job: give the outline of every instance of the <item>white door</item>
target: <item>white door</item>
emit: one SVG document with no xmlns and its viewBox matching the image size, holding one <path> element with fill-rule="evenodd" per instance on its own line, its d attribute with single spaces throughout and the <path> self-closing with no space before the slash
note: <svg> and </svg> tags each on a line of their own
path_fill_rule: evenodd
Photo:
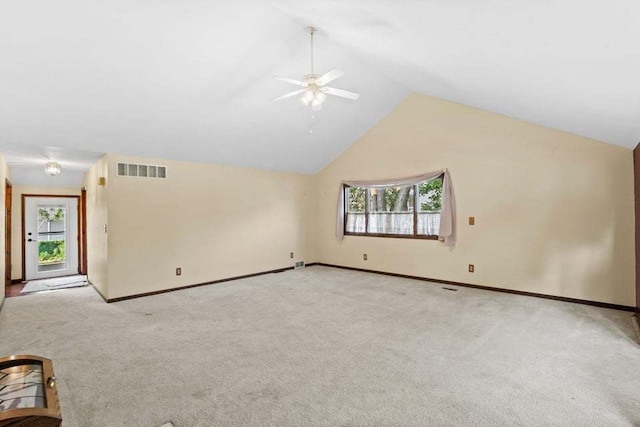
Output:
<svg viewBox="0 0 640 427">
<path fill-rule="evenodd" d="M 78 274 L 79 270 L 78 247 L 78 199 L 69 197 L 25 197 L 24 225 L 25 229 L 25 279 L 30 280 Z"/>
</svg>

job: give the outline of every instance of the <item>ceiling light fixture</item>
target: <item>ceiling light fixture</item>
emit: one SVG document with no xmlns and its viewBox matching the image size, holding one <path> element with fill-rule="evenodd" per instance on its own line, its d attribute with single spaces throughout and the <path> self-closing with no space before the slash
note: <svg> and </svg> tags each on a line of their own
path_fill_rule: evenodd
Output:
<svg viewBox="0 0 640 427">
<path fill-rule="evenodd" d="M 322 105 L 329 94 L 353 100 L 359 99 L 359 94 L 340 89 L 324 86 L 329 83 L 345 74 L 339 69 L 333 69 L 321 76 L 314 73 L 313 39 L 317 29 L 311 26 L 306 28 L 311 38 L 311 73 L 303 76 L 301 80 L 297 80 L 279 76 L 275 77 L 276 79 L 297 85 L 302 87 L 302 88 L 274 99 L 274 101 L 288 98 L 293 96 L 300 95 L 300 102 L 306 106 L 311 106 L 314 112 L 322 109 Z"/>
<path fill-rule="evenodd" d="M 59 163 L 54 161 L 48 161 L 45 166 L 45 173 L 52 176 L 59 175 L 61 172 L 61 167 Z"/>
</svg>

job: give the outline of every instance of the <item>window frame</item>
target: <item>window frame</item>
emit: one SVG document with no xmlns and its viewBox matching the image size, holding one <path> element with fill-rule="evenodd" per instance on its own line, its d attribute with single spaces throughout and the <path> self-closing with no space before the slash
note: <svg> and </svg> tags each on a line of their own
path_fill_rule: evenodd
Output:
<svg viewBox="0 0 640 427">
<path fill-rule="evenodd" d="M 426 182 L 440 178 L 444 181 L 444 173 L 429 180 L 414 184 L 413 185 L 413 201 L 414 205 L 413 214 L 413 234 L 391 234 L 387 233 L 351 232 L 347 231 L 347 219 L 349 202 L 349 198 L 347 195 L 347 189 L 353 187 L 357 188 L 359 187 L 343 184 L 342 189 L 344 195 L 343 232 L 345 236 L 358 236 L 375 237 L 398 238 L 410 239 L 429 240 L 439 240 L 439 235 L 431 235 L 417 234 L 418 216 L 419 210 L 417 205 L 418 187 L 422 182 Z M 365 188 L 365 209 L 364 213 L 365 217 L 365 230 L 368 230 L 369 218 L 370 192 L 370 188 Z M 392 187 L 396 186 L 388 186 Z"/>
</svg>

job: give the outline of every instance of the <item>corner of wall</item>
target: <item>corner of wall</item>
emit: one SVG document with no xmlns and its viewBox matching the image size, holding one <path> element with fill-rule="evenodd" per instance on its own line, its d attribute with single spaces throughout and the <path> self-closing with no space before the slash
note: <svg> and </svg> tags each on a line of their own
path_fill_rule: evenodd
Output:
<svg viewBox="0 0 640 427">
<path fill-rule="evenodd" d="M 108 246 L 108 196 L 109 192 L 108 165 L 109 156 L 105 155 L 86 172 L 83 183 L 87 193 L 87 249 L 88 279 L 103 298 L 107 300 L 109 295 Z M 105 177 L 105 185 L 100 185 L 100 177 Z"/>
</svg>

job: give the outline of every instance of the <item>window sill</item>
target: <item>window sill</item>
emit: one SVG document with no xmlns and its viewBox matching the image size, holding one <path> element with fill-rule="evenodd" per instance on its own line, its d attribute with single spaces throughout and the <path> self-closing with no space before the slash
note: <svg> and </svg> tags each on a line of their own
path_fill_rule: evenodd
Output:
<svg viewBox="0 0 640 427">
<path fill-rule="evenodd" d="M 438 235 L 412 235 L 390 234 L 363 233 L 344 232 L 344 236 L 349 236 L 373 237 L 396 238 L 409 239 L 428 240 L 438 240 Z"/>
</svg>

